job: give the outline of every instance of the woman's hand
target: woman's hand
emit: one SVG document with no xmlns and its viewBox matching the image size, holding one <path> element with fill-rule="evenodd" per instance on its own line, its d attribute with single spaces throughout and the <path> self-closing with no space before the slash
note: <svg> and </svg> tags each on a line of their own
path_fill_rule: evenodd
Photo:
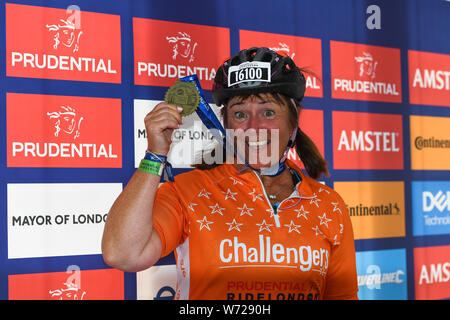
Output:
<svg viewBox="0 0 450 320">
<path fill-rule="evenodd" d="M 148 150 L 156 154 L 167 156 L 172 140 L 172 136 L 173 130 L 178 129 L 182 121 L 181 112 L 183 109 L 174 105 L 170 105 L 164 102 L 160 102 L 151 112 L 149 112 L 144 119 L 147 136 L 148 146 Z"/>
</svg>

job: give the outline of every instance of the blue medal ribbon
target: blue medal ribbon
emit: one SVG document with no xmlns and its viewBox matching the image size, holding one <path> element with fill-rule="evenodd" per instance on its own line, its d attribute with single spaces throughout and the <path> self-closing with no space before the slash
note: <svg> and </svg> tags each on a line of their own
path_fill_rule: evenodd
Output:
<svg viewBox="0 0 450 320">
<path fill-rule="evenodd" d="M 206 100 L 198 78 L 196 74 L 184 77 L 179 79 L 184 82 L 194 82 L 196 88 L 199 93 L 200 97 L 200 103 L 196 110 L 197 114 L 208 129 L 214 129 L 219 130 L 225 137 L 226 133 L 225 130 L 219 120 L 216 116 L 212 109 L 209 105 Z"/>
<path fill-rule="evenodd" d="M 167 156 L 159 155 L 153 153 L 149 151 L 147 151 L 145 155 L 144 159 L 156 162 L 162 163 L 164 166 L 163 173 L 163 177 L 165 180 L 174 181 L 174 177 L 171 164 L 167 161 Z"/>
</svg>

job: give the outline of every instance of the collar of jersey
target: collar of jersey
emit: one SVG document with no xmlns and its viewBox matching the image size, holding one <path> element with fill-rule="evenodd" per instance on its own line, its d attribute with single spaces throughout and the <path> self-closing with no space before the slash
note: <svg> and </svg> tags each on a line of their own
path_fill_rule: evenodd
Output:
<svg viewBox="0 0 450 320">
<path fill-rule="evenodd" d="M 235 179 L 249 186 L 262 185 L 259 179 L 256 175 L 252 170 L 247 171 L 243 173 L 237 174 L 237 169 L 231 164 L 225 163 L 224 165 L 227 172 Z M 294 162 L 289 159 L 286 159 L 286 165 L 291 168 L 298 172 L 302 180 L 301 182 L 297 183 L 296 188 L 300 195 L 304 198 L 314 197 L 310 184 L 309 185 L 308 180 L 312 178 L 308 178 L 302 171 Z"/>
</svg>

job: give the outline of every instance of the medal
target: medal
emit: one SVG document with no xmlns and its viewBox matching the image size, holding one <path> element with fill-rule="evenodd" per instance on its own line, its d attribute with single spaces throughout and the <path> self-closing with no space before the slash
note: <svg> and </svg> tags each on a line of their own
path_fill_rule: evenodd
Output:
<svg viewBox="0 0 450 320">
<path fill-rule="evenodd" d="M 182 82 L 177 80 L 173 86 L 168 89 L 165 95 L 165 101 L 166 103 L 182 107 L 184 109 L 181 113 L 182 116 L 186 116 L 192 114 L 197 108 L 200 103 L 200 95 L 193 82 Z"/>
<path fill-rule="evenodd" d="M 182 115 L 188 115 L 195 111 L 205 126 L 209 129 L 213 136 L 219 143 L 223 145 L 226 152 L 238 157 L 247 164 L 247 161 L 232 144 L 230 144 L 229 139 L 223 126 L 206 100 L 197 75 L 195 74 L 178 79 L 175 83 L 166 93 L 165 100 L 168 103 L 183 107 Z"/>
</svg>

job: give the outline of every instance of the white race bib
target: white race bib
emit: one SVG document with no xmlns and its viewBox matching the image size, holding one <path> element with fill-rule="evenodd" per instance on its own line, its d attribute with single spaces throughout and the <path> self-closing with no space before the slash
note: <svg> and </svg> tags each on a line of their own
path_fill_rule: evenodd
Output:
<svg viewBox="0 0 450 320">
<path fill-rule="evenodd" d="M 228 70 L 228 88 L 237 84 L 246 83 L 239 86 L 242 87 L 247 87 L 258 86 L 262 82 L 271 82 L 271 64 L 268 62 L 253 61 L 255 62 L 245 62 L 237 66 L 230 66 Z"/>
</svg>

